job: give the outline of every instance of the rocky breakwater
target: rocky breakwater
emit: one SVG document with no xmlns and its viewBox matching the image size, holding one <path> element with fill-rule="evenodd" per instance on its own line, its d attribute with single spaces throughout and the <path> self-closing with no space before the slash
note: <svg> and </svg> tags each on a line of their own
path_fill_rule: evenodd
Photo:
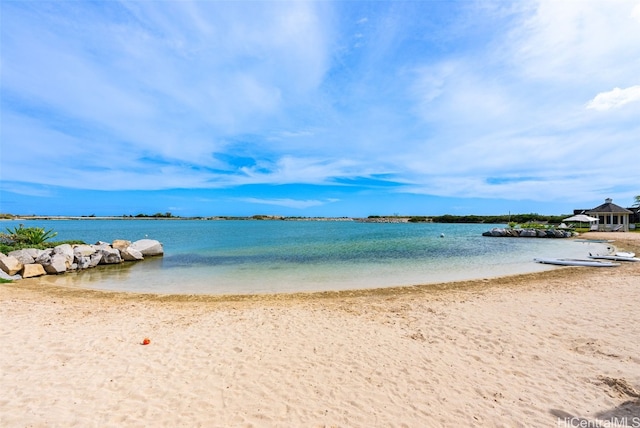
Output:
<svg viewBox="0 0 640 428">
<path fill-rule="evenodd" d="M 574 236 L 574 232 L 555 229 L 534 229 L 500 228 L 494 228 L 491 230 L 483 233 L 482 236 L 497 237 L 522 237 L 545 238 L 568 238 Z"/>
<path fill-rule="evenodd" d="M 13 280 L 40 276 L 50 274 L 62 274 L 66 272 L 92 268 L 99 265 L 118 264 L 127 261 L 139 261 L 148 256 L 162 256 L 164 252 L 162 244 L 158 240 L 143 239 L 134 242 L 123 240 L 115 240 L 110 244 L 102 241 L 92 245 L 82 244 L 71 245 L 65 244 L 43 250 L 30 248 L 13 251 L 7 254 L 0 253 L 0 277 Z"/>
</svg>

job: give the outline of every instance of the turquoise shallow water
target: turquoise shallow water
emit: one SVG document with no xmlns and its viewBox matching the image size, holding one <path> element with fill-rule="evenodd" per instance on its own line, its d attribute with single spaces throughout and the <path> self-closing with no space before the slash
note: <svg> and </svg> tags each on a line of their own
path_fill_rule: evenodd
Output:
<svg viewBox="0 0 640 428">
<path fill-rule="evenodd" d="M 45 221 L 21 221 L 27 227 L 37 226 L 59 232 L 55 240 L 79 239 L 89 243 L 119 239 L 135 240 L 144 238 L 157 239 L 163 243 L 166 256 L 135 263 L 101 267 L 80 272 L 48 277 L 42 280 L 60 285 L 122 291 L 195 294 L 266 293 L 353 289 L 436 283 L 448 281 L 491 277 L 546 270 L 551 267 L 532 262 L 534 257 L 585 257 L 589 252 L 600 252 L 605 245 L 579 242 L 567 239 L 509 238 L 482 237 L 481 233 L 497 225 L 437 224 L 381 224 L 335 221 L 241 221 L 163 220 L 49 220 Z M 16 227 L 20 221 L 1 221 L 0 228 Z"/>
</svg>

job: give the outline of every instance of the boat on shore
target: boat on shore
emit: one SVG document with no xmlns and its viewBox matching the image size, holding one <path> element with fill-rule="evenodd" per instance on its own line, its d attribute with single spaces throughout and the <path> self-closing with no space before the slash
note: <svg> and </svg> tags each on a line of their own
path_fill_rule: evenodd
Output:
<svg viewBox="0 0 640 428">
<path fill-rule="evenodd" d="M 612 255 L 623 257 L 627 257 L 631 258 L 635 257 L 635 253 L 631 252 L 616 252 Z"/>
<path fill-rule="evenodd" d="M 635 257 L 626 255 L 627 254 L 634 254 L 632 253 L 626 253 L 622 256 L 619 252 L 614 254 L 600 255 L 594 255 L 590 254 L 589 257 L 590 259 L 601 260 L 626 261 L 624 262 L 640 262 L 640 258 Z"/>
<path fill-rule="evenodd" d="M 620 263 L 615 263 L 611 261 L 598 260 L 594 259 L 579 259 L 557 258 L 535 258 L 534 261 L 539 263 L 556 265 L 563 266 L 576 266 L 599 267 L 613 267 L 620 266 Z"/>
</svg>

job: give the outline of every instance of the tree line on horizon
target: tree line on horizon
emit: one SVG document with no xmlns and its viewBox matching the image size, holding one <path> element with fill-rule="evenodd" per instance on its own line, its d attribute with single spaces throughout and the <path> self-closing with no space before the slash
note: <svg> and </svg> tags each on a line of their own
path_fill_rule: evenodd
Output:
<svg viewBox="0 0 640 428">
<path fill-rule="evenodd" d="M 521 224 L 534 223 L 541 223 L 560 224 L 563 220 L 571 215 L 542 215 L 535 213 L 527 214 L 487 215 L 489 216 L 471 215 L 452 215 L 448 214 L 439 216 L 398 216 L 404 218 L 408 218 L 410 222 L 417 223 L 421 222 L 448 223 L 502 224 L 515 223 Z M 383 218 L 387 216 L 369 216 L 369 218 Z"/>
</svg>

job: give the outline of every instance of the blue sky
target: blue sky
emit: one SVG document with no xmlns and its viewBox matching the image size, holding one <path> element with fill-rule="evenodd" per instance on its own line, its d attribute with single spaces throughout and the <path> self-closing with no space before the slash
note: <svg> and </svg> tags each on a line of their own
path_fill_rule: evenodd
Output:
<svg viewBox="0 0 640 428">
<path fill-rule="evenodd" d="M 165 212 L 186 216 L 274 214 L 290 216 L 338 216 L 537 213 L 562 214 L 599 205 L 608 197 L 627 207 L 640 192 L 640 1 L 569 0 L 563 1 L 148 1 L 1 1 L 0 212 L 17 214 L 112 215 Z"/>
</svg>

